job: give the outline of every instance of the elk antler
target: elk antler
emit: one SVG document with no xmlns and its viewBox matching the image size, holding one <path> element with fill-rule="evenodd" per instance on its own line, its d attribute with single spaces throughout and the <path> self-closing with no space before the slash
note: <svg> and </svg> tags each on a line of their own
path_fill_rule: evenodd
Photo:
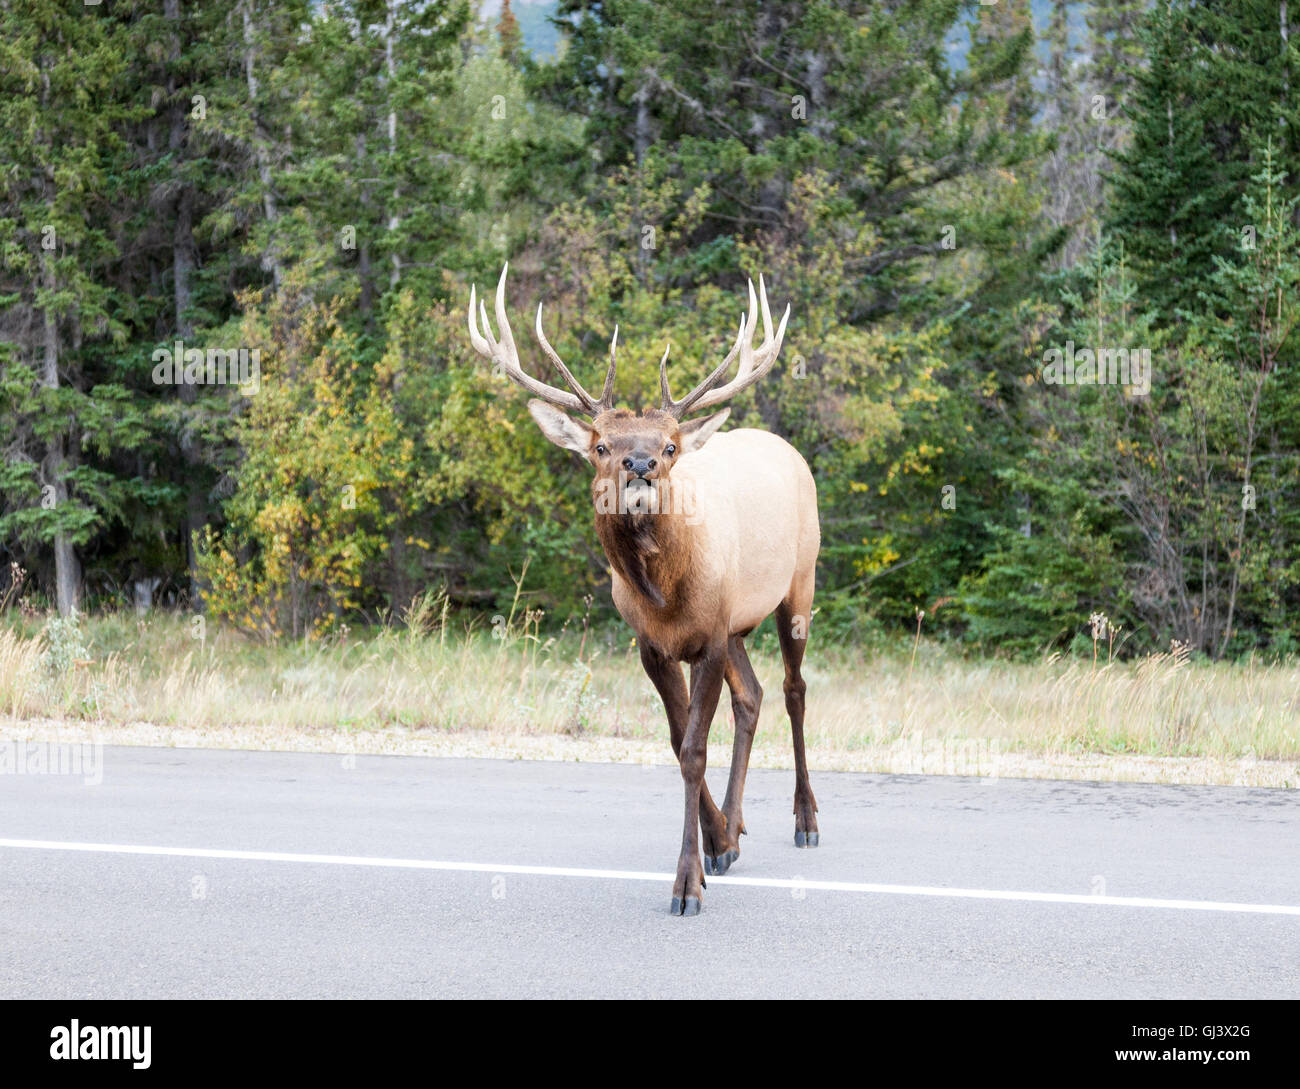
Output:
<svg viewBox="0 0 1300 1089">
<path fill-rule="evenodd" d="M 719 366 L 701 383 L 680 401 L 674 401 L 670 395 L 666 372 L 668 353 L 666 349 L 660 365 L 661 410 L 681 419 L 687 412 L 713 406 L 729 399 L 756 382 L 770 370 L 778 355 L 790 312 L 788 304 L 774 338 L 770 312 L 763 279 L 760 273 L 759 294 L 764 330 L 764 341 L 755 349 L 752 342 L 757 323 L 757 305 L 752 280 L 748 283 L 749 303 L 748 316 L 743 316 L 735 344 Z M 736 378 L 718 389 L 713 388 L 727 371 L 738 353 L 740 357 Z"/>
<path fill-rule="evenodd" d="M 574 377 L 547 340 L 542 329 L 540 303 L 537 311 L 536 332 L 544 352 L 556 367 L 572 393 L 566 392 L 534 379 L 522 370 L 514 340 L 505 311 L 505 285 L 508 267 L 508 261 L 503 267 L 496 294 L 495 311 L 501 337 L 500 343 L 493 336 L 484 300 L 477 300 L 477 308 L 482 320 L 483 334 L 479 332 L 476 316 L 476 288 L 472 285 L 469 312 L 469 329 L 472 344 L 477 352 L 502 367 L 507 377 L 540 399 L 558 407 L 594 417 L 611 408 L 615 370 L 615 357 L 618 331 L 616 326 L 610 348 L 610 361 L 601 398 L 595 400 Z"/>
</svg>

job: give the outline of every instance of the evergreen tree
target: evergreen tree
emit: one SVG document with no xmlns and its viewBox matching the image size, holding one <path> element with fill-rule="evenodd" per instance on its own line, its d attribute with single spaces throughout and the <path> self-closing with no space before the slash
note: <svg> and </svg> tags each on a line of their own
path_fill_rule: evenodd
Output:
<svg viewBox="0 0 1300 1089">
<path fill-rule="evenodd" d="M 122 144 L 121 127 L 135 115 L 119 93 L 130 55 L 121 24 L 72 0 L 53 3 L 12 3 L 0 11 L 0 157 L 8 166 L 0 177 L 0 259 L 3 263 L 4 340 L 8 342 L 0 410 L 5 458 L 1 471 L 0 532 L 42 549 L 40 561 L 51 562 L 53 597 L 64 616 L 78 606 L 82 593 L 81 550 L 107 520 L 120 515 L 128 485 L 95 462 L 110 449 L 138 442 L 139 410 L 100 365 L 95 345 L 124 337 L 119 300 L 104 274 L 115 253 L 109 213 L 123 194 L 113 168 Z"/>
<path fill-rule="evenodd" d="M 1142 34 L 1148 65 L 1137 74 L 1131 110 L 1132 133 L 1128 148 L 1113 154 L 1108 227 L 1120 237 L 1134 266 L 1142 294 L 1161 309 L 1191 308 L 1214 254 L 1225 252 L 1219 225 L 1229 217 L 1236 199 L 1236 185 L 1208 139 L 1210 125 L 1222 97 L 1210 94 L 1205 82 L 1204 54 L 1197 42 L 1189 6 L 1181 0 L 1168 0 L 1152 10 Z"/>
</svg>

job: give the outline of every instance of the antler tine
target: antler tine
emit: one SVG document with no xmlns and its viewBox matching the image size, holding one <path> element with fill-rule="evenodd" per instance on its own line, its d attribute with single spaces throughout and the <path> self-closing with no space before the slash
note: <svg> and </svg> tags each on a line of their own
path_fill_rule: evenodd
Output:
<svg viewBox="0 0 1300 1089">
<path fill-rule="evenodd" d="M 616 373 L 616 351 L 619 327 L 616 323 L 609 348 L 609 365 L 599 404 L 600 411 L 609 410 L 613 405 L 613 392 Z"/>
<path fill-rule="evenodd" d="M 663 400 L 660 411 L 665 411 L 679 419 L 695 405 L 699 400 L 728 370 L 745 342 L 749 328 L 746 316 L 742 316 L 736 340 L 732 348 L 719 366 L 696 387 L 680 401 L 673 401 L 668 391 L 666 372 L 667 350 L 661 362 L 661 392 Z"/>
<path fill-rule="evenodd" d="M 680 418 L 686 411 L 707 408 L 729 399 L 756 382 L 770 370 L 779 354 L 790 312 L 789 304 L 774 335 L 764 279 L 760 274 L 759 289 L 756 297 L 752 281 L 748 283 L 749 310 L 741 328 L 741 335 L 732 351 L 717 370 L 681 402 L 672 402 L 667 392 L 666 359 L 661 364 L 661 389 L 664 399 L 664 409 Z M 713 388 L 728 368 L 737 353 L 741 356 L 735 378 L 724 386 Z M 760 310 L 764 327 L 764 340 L 758 348 L 753 347 L 752 338 L 757 326 Z"/>
<path fill-rule="evenodd" d="M 747 282 L 749 302 L 747 314 L 747 330 L 741 350 L 737 370 L 737 378 L 747 375 L 754 368 L 754 356 L 752 344 L 752 337 L 757 325 L 758 318 L 757 313 L 758 309 L 753 282 L 751 278 Z"/>
<path fill-rule="evenodd" d="M 489 346 L 478 330 L 476 310 L 476 290 L 475 285 L 471 284 L 471 298 L 468 311 L 468 326 L 472 345 L 478 353 L 490 355 Z"/>
<path fill-rule="evenodd" d="M 543 351 L 560 372 L 562 377 L 578 398 L 584 403 L 585 409 L 593 417 L 609 406 L 604 404 L 605 396 L 599 403 L 591 397 L 568 369 L 551 345 L 544 333 L 542 326 L 542 303 L 539 302 L 536 316 L 535 331 Z M 612 378 L 607 374 L 606 387 L 611 384 Z"/>
<path fill-rule="evenodd" d="M 505 285 L 508 269 L 508 261 L 503 267 L 496 294 L 495 308 L 501 339 L 497 341 L 488 318 L 485 300 L 477 298 L 476 286 L 472 285 L 468 320 L 471 343 L 477 352 L 502 368 L 507 377 L 541 400 L 564 409 L 594 415 L 599 411 L 599 407 L 581 387 L 542 337 L 543 347 L 574 392 L 565 392 L 533 378 L 522 370 L 516 346 L 505 310 Z M 482 333 L 478 326 L 478 319 L 482 320 Z M 540 308 L 538 330 L 540 335 Z"/>
<path fill-rule="evenodd" d="M 498 282 L 495 298 L 495 311 L 497 322 L 500 332 L 501 343 L 505 348 L 510 359 L 518 363 L 518 354 L 506 312 L 505 301 L 505 287 L 508 265 L 508 261 L 503 264 L 503 269 Z"/>
<path fill-rule="evenodd" d="M 660 376 L 661 410 L 669 410 L 673 404 L 666 373 L 666 365 L 672 344 L 668 342 L 661 360 L 659 370 Z"/>
</svg>

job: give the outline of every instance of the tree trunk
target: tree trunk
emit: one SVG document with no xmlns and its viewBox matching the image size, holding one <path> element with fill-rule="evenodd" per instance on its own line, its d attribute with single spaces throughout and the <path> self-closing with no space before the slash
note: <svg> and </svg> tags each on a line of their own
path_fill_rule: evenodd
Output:
<svg viewBox="0 0 1300 1089">
<path fill-rule="evenodd" d="M 364 133 L 357 135 L 355 144 L 356 152 L 357 176 L 362 179 L 359 200 L 364 213 L 358 226 L 358 273 L 360 284 L 359 306 L 368 330 L 373 329 L 374 294 L 368 233 L 371 220 L 369 209 L 371 204 L 368 185 L 364 179 L 369 176 L 366 166 L 367 145 Z"/>
<path fill-rule="evenodd" d="M 55 534 L 54 544 L 56 605 L 61 616 L 69 616 L 80 605 L 81 569 L 76 551 L 66 532 L 61 531 Z M 50 439 L 45 460 L 45 477 L 47 484 L 53 488 L 56 511 L 68 501 L 66 437 L 61 434 Z M 58 365 L 58 333 L 55 315 L 47 308 L 44 313 L 42 383 L 49 389 L 59 388 Z M 50 254 L 42 253 L 42 277 L 46 291 L 53 292 L 55 286 Z"/>
<path fill-rule="evenodd" d="M 396 139 L 396 116 L 392 99 L 395 70 L 393 36 L 394 38 L 396 0 L 388 0 L 384 36 L 387 89 L 389 98 L 389 110 L 387 118 L 387 131 L 389 158 L 389 171 L 394 180 L 391 195 L 390 213 L 387 226 L 390 236 L 394 235 L 400 225 L 400 217 L 397 210 L 400 197 L 400 185 L 397 180 Z M 400 255 L 394 247 L 391 256 L 390 288 L 396 288 L 400 280 L 402 267 Z"/>
<path fill-rule="evenodd" d="M 264 214 L 268 224 L 274 224 L 278 218 L 278 208 L 273 188 L 268 138 L 257 105 L 258 85 L 255 69 L 256 47 L 254 37 L 254 25 L 251 10 L 251 0 L 241 0 L 244 49 L 243 57 L 250 109 L 254 119 L 255 143 L 255 154 L 262 195 Z M 275 291 L 280 292 L 282 278 L 282 269 L 275 246 L 271 244 L 262 259 L 263 268 L 271 272 Z"/>
<path fill-rule="evenodd" d="M 176 336 L 184 342 L 191 342 L 196 334 L 191 312 L 192 286 L 196 250 L 193 233 L 194 189 L 190 183 L 183 182 L 176 198 L 172 246 L 173 270 L 174 324 Z M 180 445 L 185 467 L 187 506 L 183 530 L 190 591 L 190 606 L 195 609 L 200 601 L 195 539 L 206 523 L 206 510 L 202 485 L 202 458 L 191 428 L 185 426 L 182 430 Z M 183 162 L 188 133 L 185 96 L 180 95 L 174 72 L 168 77 L 168 90 L 171 101 L 168 146 L 175 162 Z M 165 0 L 164 15 L 173 25 L 168 59 L 175 64 L 181 57 L 180 0 Z M 188 383 L 180 383 L 179 394 L 183 404 L 192 405 L 197 402 L 197 387 Z"/>
<path fill-rule="evenodd" d="M 635 94 L 636 114 L 634 133 L 634 151 L 637 168 L 637 206 L 640 213 L 641 203 L 643 160 L 651 142 L 649 103 L 649 83 L 644 81 Z M 648 281 L 650 262 L 650 254 L 645 245 L 644 229 L 648 225 L 643 222 L 637 225 L 637 236 L 635 245 L 637 280 L 644 287 Z"/>
</svg>

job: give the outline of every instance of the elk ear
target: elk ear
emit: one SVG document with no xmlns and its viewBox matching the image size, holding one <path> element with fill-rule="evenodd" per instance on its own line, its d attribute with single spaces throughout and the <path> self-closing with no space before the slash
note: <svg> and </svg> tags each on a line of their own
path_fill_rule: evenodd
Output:
<svg viewBox="0 0 1300 1089">
<path fill-rule="evenodd" d="M 725 408 L 714 414 L 684 423 L 679 428 L 684 453 L 700 449 L 724 422 L 729 416 L 730 408 Z"/>
<path fill-rule="evenodd" d="M 528 410 L 543 433 L 554 444 L 578 453 L 585 457 L 589 455 L 593 429 L 584 422 L 574 419 L 561 410 L 539 399 L 533 399 L 528 402 Z"/>
</svg>

